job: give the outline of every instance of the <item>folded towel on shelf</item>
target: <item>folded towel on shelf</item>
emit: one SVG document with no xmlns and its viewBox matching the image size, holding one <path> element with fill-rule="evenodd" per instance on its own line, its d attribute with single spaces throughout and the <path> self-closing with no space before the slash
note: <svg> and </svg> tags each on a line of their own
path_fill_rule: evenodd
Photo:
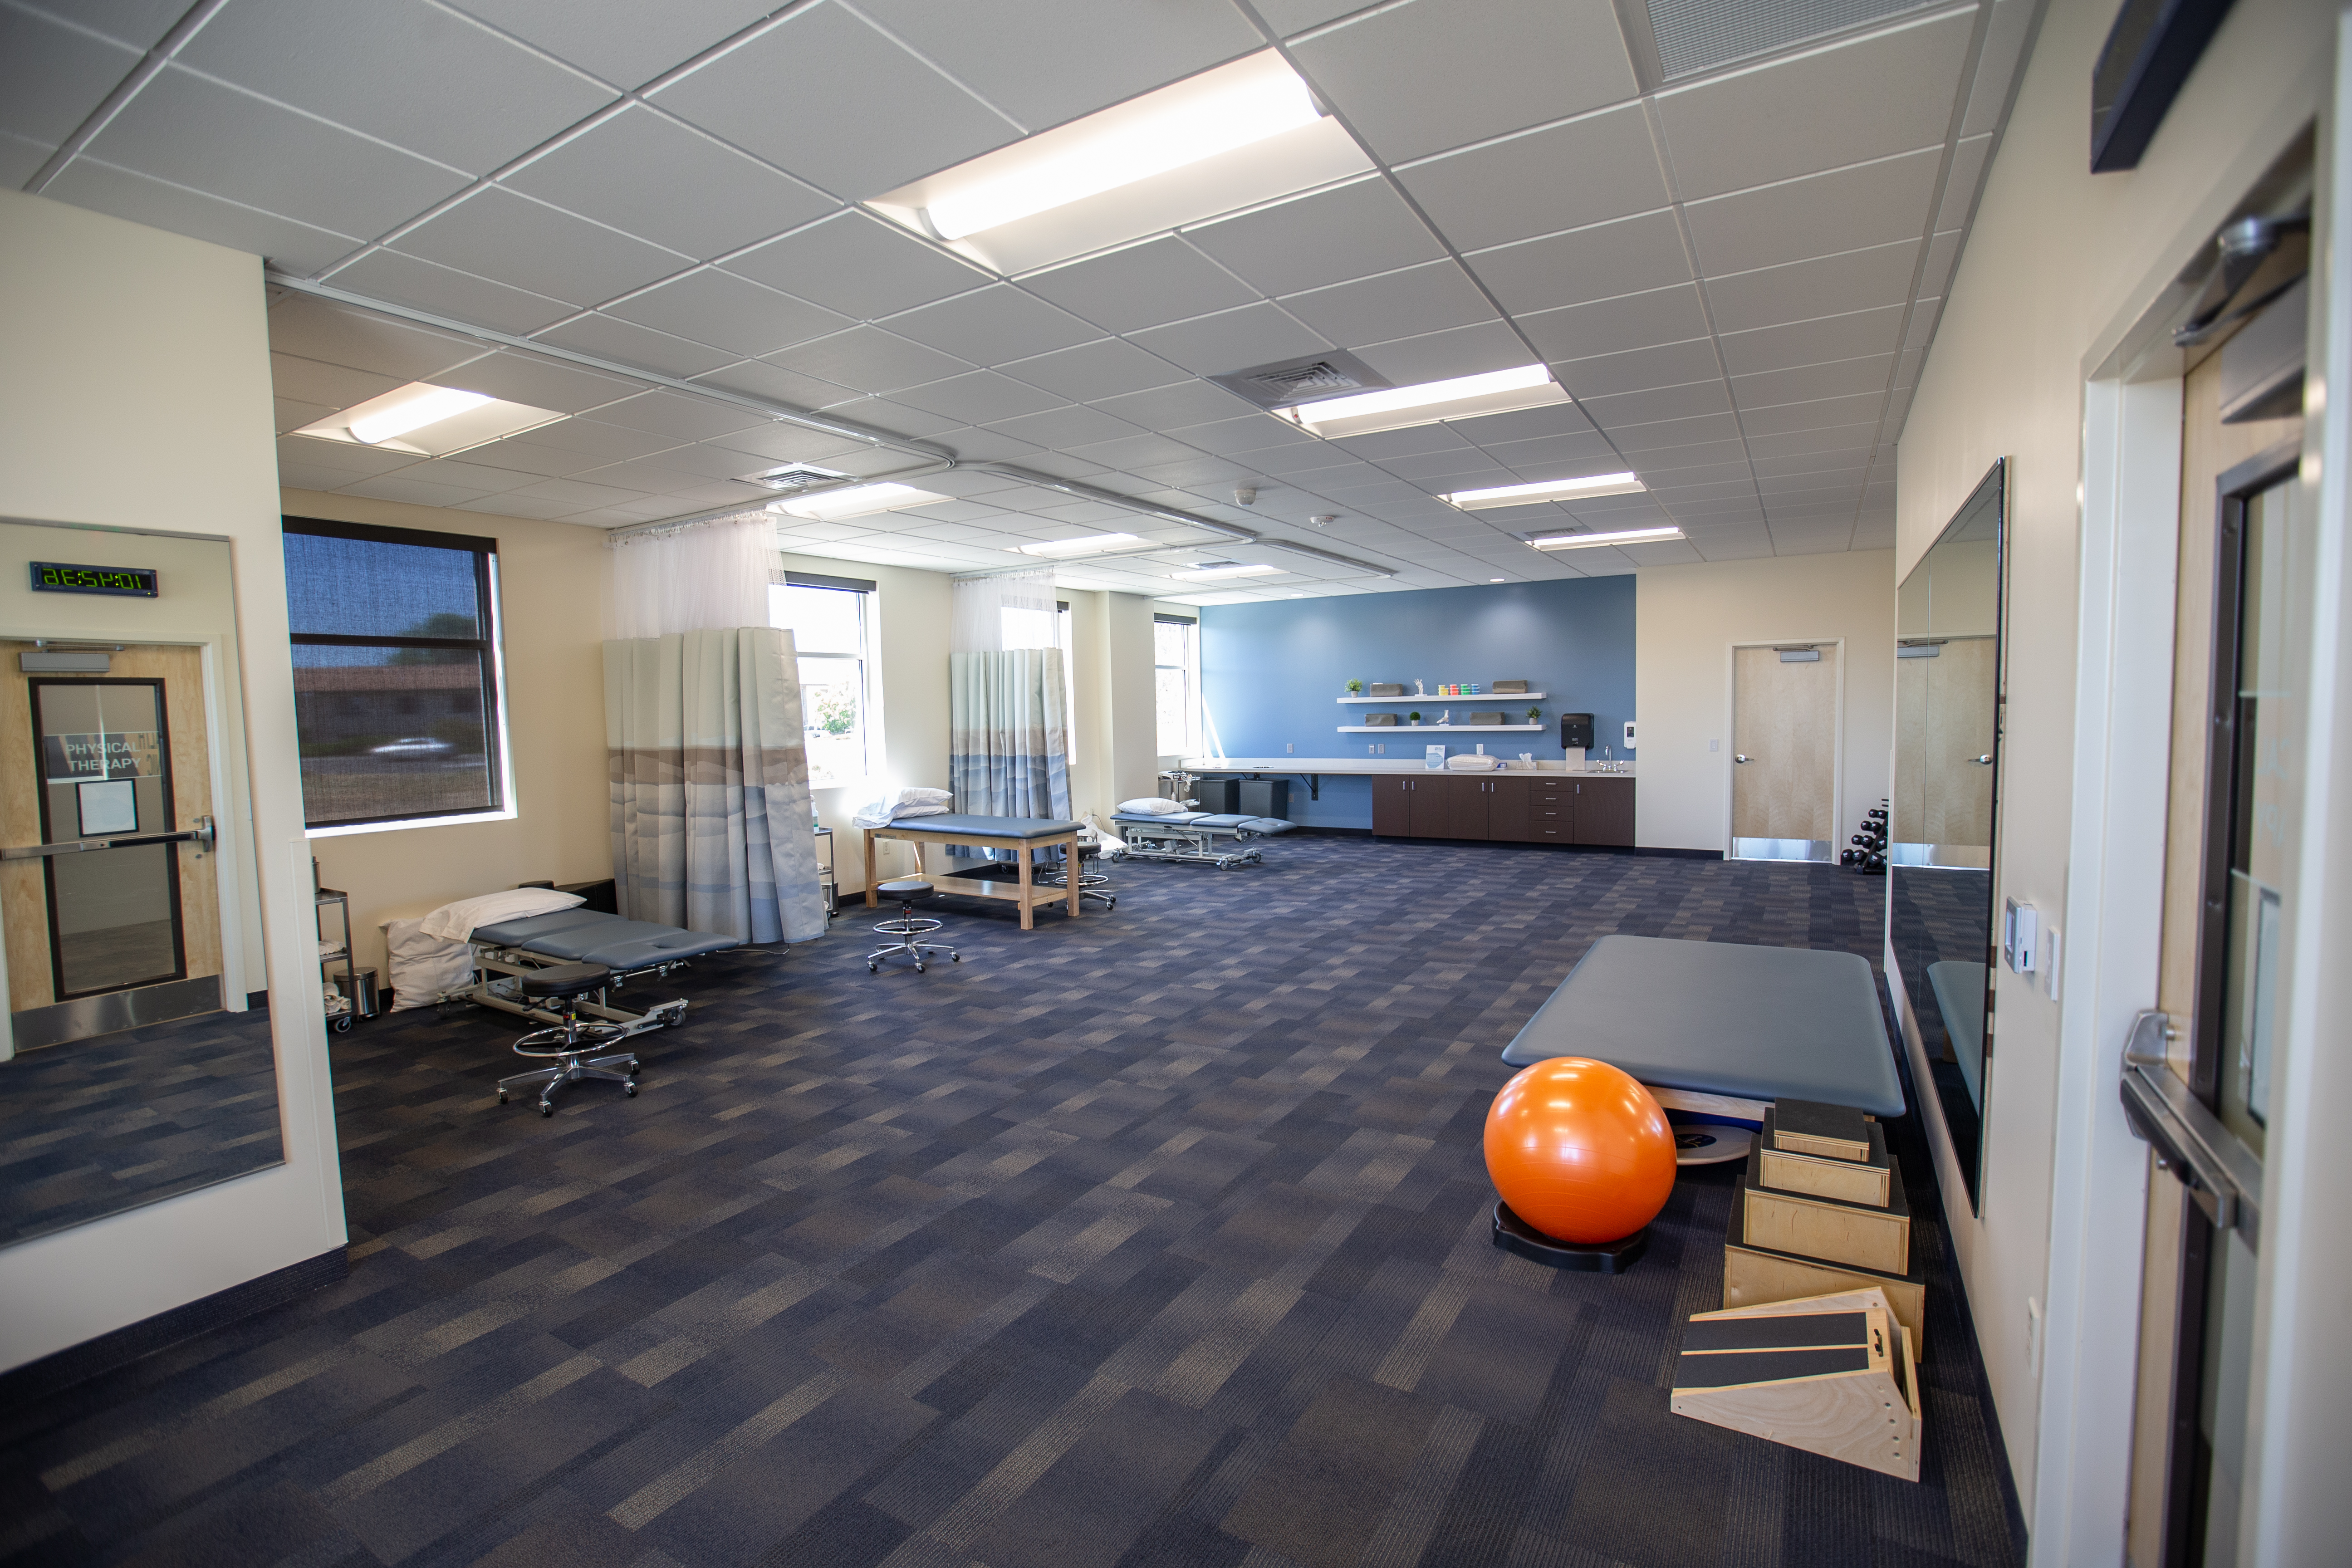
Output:
<svg viewBox="0 0 2352 1568">
<path fill-rule="evenodd" d="M 1477 772 L 1498 770 L 1502 764 L 1502 758 L 1483 754 L 1466 754 L 1448 757 L 1444 766 L 1451 771 Z"/>
</svg>

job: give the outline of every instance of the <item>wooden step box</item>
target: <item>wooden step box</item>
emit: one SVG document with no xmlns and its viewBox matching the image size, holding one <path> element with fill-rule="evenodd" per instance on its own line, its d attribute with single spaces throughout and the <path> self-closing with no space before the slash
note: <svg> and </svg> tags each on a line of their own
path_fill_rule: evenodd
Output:
<svg viewBox="0 0 2352 1568">
<path fill-rule="evenodd" d="M 1798 1257 L 1857 1267 L 1882 1274 L 1900 1276 L 1909 1274 L 1909 1212 L 1898 1169 L 1888 1165 L 1888 1196 L 1885 1205 L 1849 1203 L 1820 1194 L 1773 1189 L 1762 1180 L 1761 1148 L 1751 1150 L 1741 1195 L 1748 1242 Z"/>
<path fill-rule="evenodd" d="M 1672 1412 L 1916 1482 L 1918 1479 L 1922 1424 L 1915 1351 L 1884 1293 L 1874 1288 L 1694 1316 L 1686 1327 L 1669 1401 Z"/>
</svg>

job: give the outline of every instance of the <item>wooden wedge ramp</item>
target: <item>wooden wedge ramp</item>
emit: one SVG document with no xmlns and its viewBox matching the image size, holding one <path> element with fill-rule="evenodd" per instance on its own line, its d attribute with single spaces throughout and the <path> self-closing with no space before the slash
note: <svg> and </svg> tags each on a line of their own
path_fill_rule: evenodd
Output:
<svg viewBox="0 0 2352 1568">
<path fill-rule="evenodd" d="M 1915 1359 L 1906 1333 L 1882 1290 L 1874 1287 L 1758 1306 L 1695 1315 L 1686 1329 L 1669 1403 L 1673 1412 L 1913 1481 L 1918 1480 L 1922 1425 Z"/>
</svg>

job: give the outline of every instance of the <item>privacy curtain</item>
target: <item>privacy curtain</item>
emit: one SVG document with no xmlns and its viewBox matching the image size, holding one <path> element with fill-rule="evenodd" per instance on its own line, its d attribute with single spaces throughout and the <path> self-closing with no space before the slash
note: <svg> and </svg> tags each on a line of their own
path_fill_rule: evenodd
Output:
<svg viewBox="0 0 2352 1568">
<path fill-rule="evenodd" d="M 666 532 L 616 538 L 610 552 L 605 636 L 622 639 L 651 638 L 690 631 L 766 626 L 770 623 L 769 590 L 776 563 L 773 521 L 762 510 Z"/>
<path fill-rule="evenodd" d="M 1063 655 L 1055 644 L 1055 604 L 1051 569 L 957 581 L 954 585 L 950 701 L 950 785 L 958 813 L 1068 819 L 1072 812 L 1068 775 L 1067 704 Z"/>
</svg>

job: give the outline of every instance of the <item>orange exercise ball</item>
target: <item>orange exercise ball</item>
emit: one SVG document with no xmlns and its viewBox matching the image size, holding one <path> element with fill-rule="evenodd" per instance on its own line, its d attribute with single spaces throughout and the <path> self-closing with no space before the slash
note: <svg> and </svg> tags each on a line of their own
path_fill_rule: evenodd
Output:
<svg viewBox="0 0 2352 1568">
<path fill-rule="evenodd" d="M 1510 1209 L 1536 1229 L 1564 1243 L 1594 1246 L 1628 1237 L 1650 1223 L 1669 1197 L 1677 1172 L 1675 1139 L 1661 1106 L 1642 1084 L 1617 1067 L 1588 1058 L 1565 1056 L 1538 1062 L 1516 1075 L 1494 1100 L 1484 1129 L 1484 1152 L 1491 1180 Z"/>
</svg>

